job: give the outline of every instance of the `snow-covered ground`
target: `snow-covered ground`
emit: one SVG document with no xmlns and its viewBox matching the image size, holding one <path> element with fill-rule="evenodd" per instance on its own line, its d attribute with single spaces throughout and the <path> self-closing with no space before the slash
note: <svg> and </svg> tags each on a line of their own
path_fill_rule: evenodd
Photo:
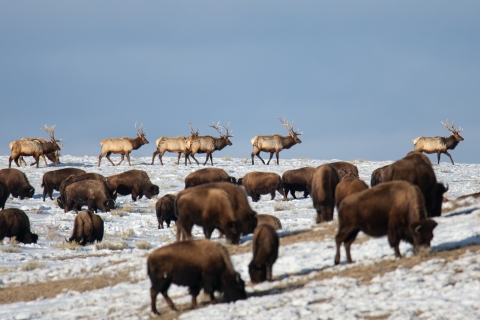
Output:
<svg viewBox="0 0 480 320">
<path fill-rule="evenodd" d="M 146 274 L 146 258 L 149 252 L 175 240 L 175 229 L 158 229 L 154 206 L 157 199 L 132 201 L 130 196 L 118 196 L 115 210 L 109 213 L 99 213 L 105 221 L 105 244 L 124 246 L 123 250 L 100 249 L 93 245 L 80 248 L 71 248 L 62 241 L 70 236 L 75 215 L 59 209 L 55 202 L 50 200 L 42 201 L 41 178 L 46 171 L 72 166 L 107 176 L 134 168 L 146 171 L 152 181 L 160 187 L 160 196 L 182 190 L 185 176 L 203 166 L 175 165 L 176 157 L 164 157 L 164 166 L 150 164 L 152 158 L 132 158 L 132 168 L 125 164 L 113 167 L 104 158 L 101 167 L 97 167 L 97 157 L 61 156 L 62 165 L 54 167 L 22 167 L 36 191 L 34 198 L 26 200 L 9 199 L 5 207 L 22 209 L 29 215 L 33 232 L 39 234 L 38 245 L 19 245 L 16 250 L 9 250 L 8 239 L 0 247 L 0 293 L 6 287 L 90 276 L 114 276 L 127 273 L 129 280 L 116 285 L 86 292 L 66 291 L 53 298 L 41 298 L 35 301 L 13 303 L 0 306 L 0 319 L 63 318 L 150 318 L 149 281 Z M 393 250 L 389 246 L 386 238 L 357 240 L 352 246 L 352 257 L 356 263 L 346 266 L 342 247 L 342 265 L 333 266 L 335 245 L 331 236 L 318 241 L 301 242 L 281 247 L 279 257 L 273 268 L 274 281 L 247 287 L 250 299 L 229 304 L 221 303 L 181 314 L 181 319 L 231 319 L 238 318 L 261 319 L 348 319 L 352 318 L 431 319 L 469 319 L 480 318 L 480 253 L 468 251 L 458 259 L 451 261 L 438 258 L 428 260 L 412 268 L 399 268 L 365 283 L 356 278 L 341 277 L 336 274 L 349 268 L 377 264 L 383 261 L 395 260 Z M 442 251 L 480 243 L 480 203 L 469 197 L 461 202 L 462 206 L 434 219 L 438 222 L 431 250 Z M 305 199 L 298 193 L 299 199 L 285 202 L 278 193 L 273 202 L 268 195 L 251 205 L 259 213 L 273 214 L 281 220 L 283 226 L 280 235 L 308 229 L 322 230 L 325 226 L 317 226 L 314 222 L 315 213 L 310 198 Z M 453 199 L 462 195 L 480 192 L 480 164 L 451 164 L 444 162 L 434 166 L 438 179 L 450 186 L 446 198 Z M 281 159 L 279 165 L 251 164 L 250 159 L 220 158 L 214 156 L 215 166 L 238 178 L 251 171 L 268 171 L 280 174 L 287 170 L 308 166 L 315 166 L 337 160 Z M 392 162 L 353 160 L 360 172 L 360 178 L 369 183 L 372 170 Z M 246 282 L 250 281 L 247 268 L 252 253 L 232 255 L 234 266 Z M 169 293 L 175 303 L 189 303 L 190 299 L 186 287 L 171 286 Z M 275 290 L 289 284 L 311 279 L 307 284 L 287 291 Z M 412 256 L 410 244 L 402 243 L 400 248 L 403 255 Z M 324 272 L 333 274 L 328 279 L 318 280 L 313 279 Z M 250 246 L 251 235 L 242 238 L 242 246 Z M 8 156 L 0 156 L 0 163 L 4 169 L 8 162 Z M 202 229 L 194 228 L 195 238 L 203 238 Z M 160 294 L 156 303 L 160 308 L 166 305 Z M 38 268 L 25 272 L 33 260 Z M 151 245 L 151 249 L 142 249 L 146 241 Z"/>
</svg>

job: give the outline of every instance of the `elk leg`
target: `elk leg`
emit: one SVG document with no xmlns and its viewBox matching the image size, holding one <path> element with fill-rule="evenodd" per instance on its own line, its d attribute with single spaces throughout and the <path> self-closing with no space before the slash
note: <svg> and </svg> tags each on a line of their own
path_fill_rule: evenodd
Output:
<svg viewBox="0 0 480 320">
<path fill-rule="evenodd" d="M 39 168 L 39 164 L 40 156 L 36 156 L 35 158 L 34 156 L 36 163 L 36 168 Z"/>
<path fill-rule="evenodd" d="M 154 163 L 154 159 L 156 155 L 160 153 L 158 150 L 158 148 L 152 155 L 152 160 L 151 165 L 155 164 Z M 161 162 L 161 157 L 159 157 L 159 158 Z"/>
<path fill-rule="evenodd" d="M 198 166 L 199 164 L 199 163 L 197 159 L 195 158 L 193 154 L 190 154 L 190 155 L 196 162 Z"/>
<path fill-rule="evenodd" d="M 213 157 L 211 152 L 210 155 L 211 164 L 213 167 Z"/>
<path fill-rule="evenodd" d="M 131 166 L 129 153 L 127 153 L 126 156 L 127 160 L 129 164 L 129 166 Z"/>
<path fill-rule="evenodd" d="M 255 155 L 261 160 L 264 165 L 265 163 L 263 159 L 262 159 L 260 155 L 260 151 L 259 150 L 256 154 L 255 152 L 256 151 L 252 152 L 251 156 L 252 158 L 252 166 L 254 163 L 254 157 Z"/>
<path fill-rule="evenodd" d="M 268 166 L 273 156 L 274 152 L 270 152 L 270 156 L 268 161 L 267 164 Z"/>
<path fill-rule="evenodd" d="M 181 156 L 181 152 L 178 152 L 177 165 L 179 165 L 179 161 Z"/>
<path fill-rule="evenodd" d="M 111 159 L 110 158 L 111 152 L 107 152 L 106 155 L 106 157 L 113 166 L 115 166 L 115 165 Z"/>
<path fill-rule="evenodd" d="M 447 157 L 448 155 L 451 161 L 452 165 L 454 165 L 454 162 L 451 156 L 448 152 L 449 151 L 445 151 L 445 155 L 446 153 Z"/>
<path fill-rule="evenodd" d="M 44 161 L 46 166 L 48 166 L 45 155 L 43 154 L 41 155 Z"/>
<path fill-rule="evenodd" d="M 98 168 L 100 165 L 101 160 L 104 155 L 104 153 L 102 153 L 99 155 L 98 164 Z"/>
<path fill-rule="evenodd" d="M 124 160 L 125 155 L 124 154 L 120 154 L 121 157 L 119 163 L 118 161 L 117 166 L 121 164 Z"/>
<path fill-rule="evenodd" d="M 23 157 L 24 156 L 20 156 L 19 161 L 20 159 L 20 164 L 22 164 L 22 162 L 24 166 L 27 166 L 27 164 Z"/>
<path fill-rule="evenodd" d="M 441 155 L 441 154 L 440 150 L 439 152 L 437 152 L 438 163 L 436 164 L 439 164 Z"/>
<path fill-rule="evenodd" d="M 277 151 L 276 154 L 277 165 L 279 165 L 279 151 Z"/>
</svg>

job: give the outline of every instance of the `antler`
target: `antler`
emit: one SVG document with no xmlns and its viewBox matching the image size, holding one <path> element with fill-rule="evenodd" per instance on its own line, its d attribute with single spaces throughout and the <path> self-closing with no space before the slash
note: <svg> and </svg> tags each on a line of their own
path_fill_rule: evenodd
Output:
<svg viewBox="0 0 480 320">
<path fill-rule="evenodd" d="M 293 130 L 294 120 L 292 121 L 292 125 L 289 125 L 287 121 L 285 116 L 283 122 L 281 118 L 278 119 L 280 120 L 282 124 L 286 129 L 289 133 L 293 133 L 297 135 L 299 135 L 303 134 L 303 132 L 299 132 L 298 128 L 295 132 Z"/>
<path fill-rule="evenodd" d="M 195 132 L 194 130 L 191 122 L 189 122 L 191 130 L 191 135 L 194 136 L 198 136 L 199 132 L 199 128 L 197 126 L 197 130 Z"/>
<path fill-rule="evenodd" d="M 143 122 L 142 125 L 138 128 L 136 127 L 137 121 L 135 124 L 135 128 L 140 135 L 146 136 L 146 134 L 143 129 L 142 126 L 143 128 Z"/>
<path fill-rule="evenodd" d="M 445 124 L 442 120 L 441 124 L 443 124 L 447 129 L 448 130 L 453 133 L 458 133 L 463 131 L 463 130 L 460 126 L 458 130 L 457 131 L 454 127 L 454 121 L 453 119 L 451 126 L 448 122 L 448 119 L 447 119 Z M 450 126 L 451 128 L 448 127 Z"/>
<path fill-rule="evenodd" d="M 54 130 L 56 126 L 56 125 L 51 126 L 45 125 L 41 130 L 45 131 L 49 136 L 51 140 L 55 140 L 54 134 Z"/>
<path fill-rule="evenodd" d="M 233 137 L 233 135 L 231 131 L 229 134 L 228 126 L 229 128 L 230 122 L 228 123 L 227 127 L 223 126 L 220 126 L 220 121 L 219 121 L 216 126 L 213 122 L 210 126 L 211 127 L 217 130 L 221 137 Z M 224 135 L 219 127 L 225 129 L 226 133 Z"/>
</svg>

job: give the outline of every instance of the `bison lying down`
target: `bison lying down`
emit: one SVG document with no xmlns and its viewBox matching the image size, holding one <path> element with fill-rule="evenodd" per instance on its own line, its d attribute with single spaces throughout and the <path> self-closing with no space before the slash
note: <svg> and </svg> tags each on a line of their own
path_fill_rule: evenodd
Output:
<svg viewBox="0 0 480 320">
<path fill-rule="evenodd" d="M 31 233 L 30 228 L 30 224 L 29 219 L 25 212 L 19 209 L 12 208 L 0 211 L 0 243 L 3 243 L 3 239 L 6 237 L 13 238 L 17 241 L 27 244 L 33 243 L 37 243 L 38 235 Z"/>
<path fill-rule="evenodd" d="M 373 237 L 379 237 L 387 235 L 390 246 L 394 248 L 396 257 L 401 257 L 399 246 L 400 241 L 404 240 L 412 244 L 415 252 L 422 246 L 429 246 L 433 236 L 433 230 L 437 224 L 434 220 L 427 218 L 423 195 L 418 187 L 404 181 L 395 181 L 382 183 L 372 188 L 352 194 L 343 200 L 339 207 L 338 220 L 339 225 L 336 237 L 336 247 L 335 264 L 340 263 L 340 246 L 344 242 L 347 258 L 347 262 L 352 263 L 350 247 L 360 230 Z"/>
<path fill-rule="evenodd" d="M 196 307 L 196 298 L 202 288 L 206 294 L 210 295 L 211 303 L 215 303 L 214 291 L 224 292 L 225 300 L 229 302 L 241 299 L 246 299 L 246 294 L 243 281 L 238 273 L 235 272 L 226 249 L 220 244 L 206 240 L 198 240 L 194 241 L 177 242 L 157 249 L 148 256 L 147 263 L 147 270 L 151 283 L 150 293 L 151 297 L 151 311 L 156 314 L 159 314 L 156 307 L 156 297 L 160 291 L 171 309 L 176 310 L 175 306 L 169 297 L 167 291 L 172 283 L 183 286 L 188 286 L 192 299 L 192 308 Z"/>
<path fill-rule="evenodd" d="M 102 241 L 104 233 L 104 222 L 102 218 L 91 211 L 86 210 L 80 212 L 75 218 L 72 232 L 72 236 L 66 241 L 70 243 L 70 242 L 74 241 L 83 246 L 87 244 L 94 243 L 95 241 L 100 242 Z"/>
</svg>

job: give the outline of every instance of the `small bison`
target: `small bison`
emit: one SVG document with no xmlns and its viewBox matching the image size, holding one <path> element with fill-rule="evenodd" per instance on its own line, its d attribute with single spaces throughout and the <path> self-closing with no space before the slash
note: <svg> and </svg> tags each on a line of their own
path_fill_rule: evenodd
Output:
<svg viewBox="0 0 480 320">
<path fill-rule="evenodd" d="M 25 174 L 21 171 L 17 169 L 13 168 L 6 169 L 0 169 L 0 182 L 3 182 L 7 186 L 10 193 L 13 197 L 22 199 L 26 198 L 31 198 L 35 194 L 35 190 L 30 184 Z"/>
<path fill-rule="evenodd" d="M 175 195 L 171 194 L 167 194 L 162 197 L 157 201 L 155 206 L 158 223 L 158 229 L 163 229 L 163 222 L 167 222 L 167 228 L 169 228 L 171 221 L 178 221 L 177 217 L 175 215 Z"/>
<path fill-rule="evenodd" d="M 116 194 L 125 195 L 131 194 L 132 200 L 135 201 L 139 198 L 142 198 L 144 194 L 148 199 L 159 194 L 159 189 L 158 185 L 152 184 L 146 172 L 142 170 L 130 170 L 125 172 L 107 177 L 107 183 L 111 190 L 116 190 Z"/>
<path fill-rule="evenodd" d="M 0 243 L 3 243 L 3 239 L 6 237 L 13 238 L 17 241 L 26 244 L 37 243 L 38 238 L 38 234 L 31 233 L 30 228 L 30 222 L 28 217 L 25 212 L 19 209 L 13 208 L 1 210 L 0 213 Z"/>
<path fill-rule="evenodd" d="M 100 242 L 102 241 L 104 234 L 104 222 L 102 218 L 91 211 L 86 210 L 78 213 L 78 214 L 75 218 L 71 237 L 66 241 L 69 243 L 73 241 L 83 246 L 87 244 L 95 243 L 95 241 Z"/>
<path fill-rule="evenodd" d="M 61 182 L 67 178 L 72 174 L 77 176 L 85 173 L 85 171 L 81 169 L 75 168 L 64 168 L 62 169 L 54 170 L 44 173 L 41 186 L 43 187 L 43 200 L 44 202 L 47 194 L 52 201 L 53 199 L 52 195 L 54 190 L 60 191 L 59 187 L 60 187 Z"/>
<path fill-rule="evenodd" d="M 357 166 L 348 162 L 340 161 L 335 161 L 337 162 L 327 163 L 336 170 L 339 175 L 341 181 L 344 177 L 359 177 L 359 174 Z"/>
<path fill-rule="evenodd" d="M 337 209 L 344 198 L 354 193 L 368 189 L 367 184 L 362 180 L 358 178 L 350 177 L 346 177 L 338 183 L 335 190 L 335 202 Z"/>
<path fill-rule="evenodd" d="M 178 219 L 177 224 L 177 241 L 184 240 L 192 240 L 191 230 L 195 224 L 203 227 L 204 234 L 207 239 L 210 239 L 213 231 L 217 229 L 222 233 L 226 235 L 226 238 L 234 244 L 238 244 L 241 234 L 240 223 L 234 212 L 230 196 L 224 191 L 220 189 L 207 189 L 191 188 L 178 193 L 175 202 L 175 208 Z"/>
<path fill-rule="evenodd" d="M 358 192 L 344 199 L 340 205 L 338 216 L 338 232 L 336 236 L 336 246 L 335 265 L 340 262 L 340 245 L 344 243 L 348 263 L 352 263 L 350 247 L 360 230 L 371 237 L 379 237 L 387 235 L 390 246 L 394 248 L 396 257 L 401 257 L 399 246 L 400 241 L 404 240 L 412 244 L 415 253 L 422 246 L 429 247 L 433 236 L 433 229 L 438 225 L 435 221 L 427 217 L 423 195 L 418 187 L 405 181 L 393 181 L 380 184 L 370 189 Z"/>
<path fill-rule="evenodd" d="M 270 225 L 271 226 L 276 230 L 282 229 L 282 225 L 280 220 L 276 217 L 272 215 L 266 214 L 259 214 L 257 217 L 258 221 L 257 225 L 266 224 Z"/>
<path fill-rule="evenodd" d="M 158 293 L 162 293 L 164 298 L 172 310 L 177 309 L 168 295 L 168 289 L 172 283 L 181 286 L 187 286 L 192 297 L 192 308 L 196 308 L 197 304 L 196 298 L 202 289 L 209 295 L 212 303 L 215 303 L 214 291 L 223 292 L 226 301 L 231 302 L 246 298 L 245 285 L 239 274 L 234 269 L 227 251 L 222 245 L 208 240 L 198 240 L 194 241 L 177 242 L 157 249 L 150 254 L 147 259 L 147 270 L 151 283 L 150 293 L 151 299 L 151 311 L 156 314 L 159 314 L 156 306 L 156 300 Z"/>
<path fill-rule="evenodd" d="M 278 256 L 279 238 L 274 228 L 267 224 L 261 224 L 255 230 L 252 246 L 253 250 L 253 258 L 249 265 L 249 272 L 251 280 L 254 283 L 262 282 L 267 280 L 272 281 L 272 267 Z"/>
<path fill-rule="evenodd" d="M 339 175 L 335 169 L 329 165 L 326 164 L 319 167 L 316 171 L 312 179 L 311 194 L 314 207 L 317 213 L 316 222 L 317 223 L 332 221 L 333 217 L 335 201 L 335 190 L 337 185 L 340 181 Z"/>
<path fill-rule="evenodd" d="M 253 202 L 259 201 L 260 195 L 265 194 L 271 194 L 271 200 L 275 200 L 276 190 L 284 197 L 284 200 L 287 200 L 285 192 L 283 187 L 283 183 L 281 178 L 278 174 L 269 172 L 261 172 L 255 171 L 247 173 L 244 177 L 239 179 L 237 183 L 245 188 L 246 193 L 251 197 Z"/>
<path fill-rule="evenodd" d="M 223 169 L 217 168 L 204 168 L 191 173 L 185 178 L 185 189 L 196 186 L 208 183 L 217 182 L 230 182 L 236 185 L 236 179 L 228 175 Z"/>
<path fill-rule="evenodd" d="M 284 185 L 285 195 L 288 196 L 289 191 L 294 199 L 296 199 L 295 191 L 304 192 L 305 199 L 309 193 L 307 189 L 308 182 L 311 180 L 317 168 L 309 167 L 303 167 L 303 168 L 285 171 L 282 176 L 282 180 Z"/>
<path fill-rule="evenodd" d="M 102 182 L 94 180 L 85 180 L 70 184 L 65 188 L 63 204 L 65 213 L 73 209 L 77 214 L 80 207 L 87 204 L 89 210 L 96 212 L 99 208 L 103 212 L 108 212 L 114 208 L 115 203 L 113 199 L 111 198 L 108 190 Z"/>
<path fill-rule="evenodd" d="M 370 187 L 373 187 L 378 184 L 383 182 L 384 180 L 384 176 L 385 170 L 391 165 L 386 165 L 376 169 L 372 172 L 371 177 Z"/>
<path fill-rule="evenodd" d="M 10 194 L 10 192 L 6 184 L 2 182 L 0 182 L 0 208 L 3 209 L 5 208 L 5 204 Z"/>
</svg>

